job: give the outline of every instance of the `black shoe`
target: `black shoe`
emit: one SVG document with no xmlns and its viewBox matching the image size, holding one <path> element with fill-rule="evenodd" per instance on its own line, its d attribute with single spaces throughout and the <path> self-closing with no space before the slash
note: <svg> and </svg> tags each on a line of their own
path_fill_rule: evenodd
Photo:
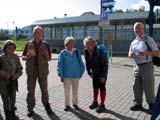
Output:
<svg viewBox="0 0 160 120">
<path fill-rule="evenodd" d="M 53 112 L 50 106 L 51 105 L 47 105 L 46 107 L 45 105 L 45 109 L 48 115 L 54 114 L 53 113 Z"/>
<path fill-rule="evenodd" d="M 17 108 L 18 107 L 14 106 L 14 110 L 17 110 Z"/>
<path fill-rule="evenodd" d="M 89 107 L 91 109 L 96 109 L 99 105 L 97 104 L 99 103 L 94 101 Z"/>
<path fill-rule="evenodd" d="M 153 103 L 150 103 L 149 106 L 149 111 L 152 111 L 153 109 L 153 105 L 154 107 Z"/>
<path fill-rule="evenodd" d="M 16 115 L 12 115 L 12 120 L 20 120 L 20 118 Z"/>
<path fill-rule="evenodd" d="M 97 113 L 100 113 L 105 112 L 106 108 L 105 110 L 105 105 L 100 105 L 96 110 Z"/>
<path fill-rule="evenodd" d="M 140 105 L 136 104 L 134 104 L 130 109 L 130 110 L 135 111 L 142 110 L 143 108 L 141 104 Z"/>
<path fill-rule="evenodd" d="M 35 113 L 34 111 L 28 111 L 27 115 L 28 117 L 32 117 Z"/>
<path fill-rule="evenodd" d="M 70 106 L 65 106 L 64 111 L 69 111 L 70 110 Z"/>
<path fill-rule="evenodd" d="M 79 109 L 78 105 L 73 105 L 73 106 L 75 110 L 79 110 Z"/>
<path fill-rule="evenodd" d="M 12 120 L 20 120 L 18 116 L 15 114 L 15 110 L 13 110 L 12 113 Z"/>
</svg>

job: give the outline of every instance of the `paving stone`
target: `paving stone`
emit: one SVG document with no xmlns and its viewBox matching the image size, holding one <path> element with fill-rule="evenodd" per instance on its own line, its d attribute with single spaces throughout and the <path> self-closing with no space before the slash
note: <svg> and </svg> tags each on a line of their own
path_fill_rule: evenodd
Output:
<svg viewBox="0 0 160 120">
<path fill-rule="evenodd" d="M 33 118 L 28 118 L 27 115 L 27 105 L 26 101 L 27 91 L 26 80 L 25 67 L 25 63 L 23 60 L 22 63 L 24 67 L 23 74 L 20 78 L 19 81 L 19 91 L 17 94 L 17 100 L 16 105 L 18 109 L 16 112 L 18 116 L 25 120 L 150 120 L 150 114 L 149 114 L 144 111 L 135 111 L 137 112 L 130 111 L 130 107 L 132 106 L 133 100 L 133 92 L 132 88 L 133 76 L 133 71 L 132 69 L 133 65 L 133 61 L 126 57 L 114 57 L 112 58 L 112 62 L 109 63 L 109 72 L 106 85 L 107 95 L 105 103 L 106 107 L 106 111 L 104 113 L 98 114 L 95 110 L 91 110 L 90 111 L 89 106 L 92 102 L 92 81 L 85 71 L 85 73 L 80 80 L 79 89 L 79 105 L 80 109 L 81 110 L 77 111 L 73 109 L 71 111 L 67 112 L 64 111 L 64 93 L 63 82 L 62 84 L 57 74 L 56 70 L 57 62 L 57 55 L 52 55 L 53 59 L 49 63 L 49 69 L 48 84 L 49 98 L 52 110 L 54 111 L 53 115 L 49 116 L 47 114 L 41 101 L 41 92 L 38 84 L 37 84 L 35 93 L 36 103 L 34 110 L 36 114 Z M 155 91 L 156 91 L 160 82 L 159 80 L 160 72 L 159 68 L 155 67 Z M 0 100 L 0 114 L 1 112 L 0 120 L 1 120 L 1 115 L 4 119 L 3 105 L 1 99 Z M 144 96 L 144 101 L 143 105 L 146 109 L 148 108 L 148 104 L 146 102 Z M 71 106 L 72 108 L 72 104 L 71 102 Z"/>
</svg>

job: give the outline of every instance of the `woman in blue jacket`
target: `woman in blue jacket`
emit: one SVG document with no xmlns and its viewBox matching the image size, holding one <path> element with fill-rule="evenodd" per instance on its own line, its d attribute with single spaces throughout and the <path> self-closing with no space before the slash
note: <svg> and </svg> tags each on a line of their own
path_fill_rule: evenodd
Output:
<svg viewBox="0 0 160 120">
<path fill-rule="evenodd" d="M 77 110 L 78 110 L 78 92 L 79 80 L 84 72 L 84 64 L 80 55 L 79 51 L 75 48 L 74 49 L 75 39 L 72 37 L 67 37 L 64 42 L 65 49 L 61 51 L 58 58 L 58 62 L 57 69 L 58 75 L 61 79 L 61 83 L 62 82 L 64 83 L 65 99 L 65 109 L 63 110 L 68 111 L 70 108 L 70 85 L 72 85 L 73 98 L 72 99 L 73 103 L 73 107 Z"/>
<path fill-rule="evenodd" d="M 108 62 L 107 57 L 103 50 L 100 48 L 96 46 L 96 41 L 93 37 L 89 36 L 85 38 L 83 42 L 86 49 L 85 48 L 85 53 L 86 67 L 88 74 L 92 79 L 93 83 L 93 103 L 88 107 L 91 109 L 95 109 L 97 108 L 96 112 L 100 113 L 105 111 L 105 105 L 104 105 L 106 94 L 106 90 L 105 86 L 107 78 L 108 70 Z M 98 96 L 100 90 L 100 97 L 101 101 L 99 105 L 98 100 Z"/>
</svg>

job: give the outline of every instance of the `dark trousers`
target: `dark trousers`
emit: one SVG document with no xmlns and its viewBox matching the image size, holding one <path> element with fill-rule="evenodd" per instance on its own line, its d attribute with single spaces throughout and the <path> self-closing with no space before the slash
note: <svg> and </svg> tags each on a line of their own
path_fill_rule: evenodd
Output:
<svg viewBox="0 0 160 120">
<path fill-rule="evenodd" d="M 93 100 L 94 102 L 98 102 L 98 97 L 99 91 L 100 89 L 100 93 L 101 103 L 99 104 L 104 105 L 105 100 L 106 96 L 106 87 L 105 86 L 106 82 L 106 78 L 105 77 L 105 82 L 102 82 L 99 76 L 97 76 L 95 77 L 94 75 L 93 80 Z"/>
<path fill-rule="evenodd" d="M 1 97 L 3 102 L 3 106 L 6 118 L 6 120 L 12 120 L 12 114 L 16 113 L 15 112 L 15 108 L 14 110 L 16 99 L 16 89 L 12 89 L 11 93 L 7 94 L 8 93 L 1 95 Z"/>
<path fill-rule="evenodd" d="M 94 76 L 93 79 L 93 89 L 100 89 L 100 91 L 106 91 L 106 87 L 105 86 L 106 82 L 104 83 L 102 83 L 99 76 Z M 105 79 L 106 79 L 106 78 L 105 77 Z"/>
</svg>

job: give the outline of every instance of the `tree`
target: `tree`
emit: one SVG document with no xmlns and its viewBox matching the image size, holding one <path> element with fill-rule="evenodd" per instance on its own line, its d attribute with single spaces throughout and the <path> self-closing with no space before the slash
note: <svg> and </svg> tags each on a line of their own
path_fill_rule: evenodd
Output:
<svg viewBox="0 0 160 120">
<path fill-rule="evenodd" d="M 121 9 L 115 9 L 115 11 L 113 12 L 117 13 L 121 13 L 125 12 Z"/>
<path fill-rule="evenodd" d="M 145 11 L 145 6 L 141 5 L 139 8 L 139 11 Z"/>
</svg>

